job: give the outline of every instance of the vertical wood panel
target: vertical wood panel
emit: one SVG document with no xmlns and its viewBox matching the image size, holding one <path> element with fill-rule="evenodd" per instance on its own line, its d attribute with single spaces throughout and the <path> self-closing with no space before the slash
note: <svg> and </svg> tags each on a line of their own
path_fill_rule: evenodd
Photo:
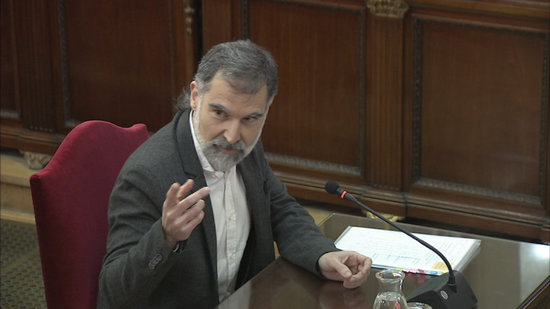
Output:
<svg viewBox="0 0 550 309">
<path fill-rule="evenodd" d="M 271 109 L 263 135 L 264 146 L 269 152 L 316 161 L 329 162 L 359 168 L 364 155 L 360 135 L 364 114 L 361 108 L 362 56 L 361 44 L 362 24 L 362 16 L 360 11 L 336 9 L 331 7 L 299 5 L 266 1 L 252 1 L 249 8 L 250 30 L 250 38 L 254 41 L 270 50 L 278 62 L 280 83 L 279 92 Z"/>
<path fill-rule="evenodd" d="M 65 6 L 65 13 L 67 69 L 70 97 L 68 116 L 78 121 L 97 118 L 128 126 L 140 119 L 148 124 L 151 130 L 156 130 L 171 119 L 175 89 L 181 89 L 181 85 L 177 86 L 172 83 L 171 9 L 169 1 L 142 2 L 130 1 L 105 1 L 66 1 Z"/>
<path fill-rule="evenodd" d="M 528 18 L 517 18 L 467 13 L 463 11 L 413 8 L 413 13 L 406 20 L 404 121 L 405 135 L 404 175 L 409 216 L 429 220 L 543 239 L 548 239 L 550 208 L 548 204 L 548 116 L 549 29 L 547 21 Z"/>
<path fill-rule="evenodd" d="M 15 23 L 15 43 L 17 55 L 18 89 L 20 96 L 21 115 L 24 126 L 36 131 L 51 132 L 55 131 L 55 104 L 53 90 L 52 56 L 50 46 L 51 40 L 50 31 L 50 18 L 56 18 L 49 15 L 50 11 L 47 2 L 37 0 L 35 1 L 14 1 L 13 11 Z"/>
<path fill-rule="evenodd" d="M 2 117 L 14 119 L 18 120 L 20 116 L 20 109 L 17 85 L 17 54 L 15 46 L 15 38 L 14 34 L 15 26 L 13 6 L 13 0 L 0 1 L 0 17 L 1 45 L 0 51 L 1 67 L 1 82 L 0 86 L 2 90 L 0 94 L 0 102 Z"/>
<path fill-rule="evenodd" d="M 543 75 L 545 63 L 544 46 L 548 44 L 548 35 L 512 30 L 475 26 L 468 26 L 445 23 L 422 22 L 418 30 L 422 33 L 422 64 L 418 69 L 422 70 L 421 101 L 417 102 L 420 106 L 420 140 L 421 146 L 418 164 L 420 168 L 417 176 L 492 190 L 510 192 L 536 197 L 539 205 L 543 188 L 546 160 L 545 148 L 547 143 L 545 113 L 547 103 L 541 94 L 545 88 Z"/>
<path fill-rule="evenodd" d="M 403 23 L 401 19 L 392 19 L 376 17 L 369 15 L 367 38 L 368 38 L 367 66 L 368 76 L 366 87 L 367 97 L 367 110 L 366 117 L 367 129 L 366 133 L 368 149 L 366 171 L 370 184 L 375 187 L 393 190 L 400 190 L 402 186 L 401 164 L 402 160 L 402 85 L 403 63 Z"/>
<path fill-rule="evenodd" d="M 213 46 L 219 43 L 233 40 L 232 31 L 232 4 L 236 1 L 220 0 L 209 0 L 203 1 L 202 12 L 202 45 L 203 53 L 205 53 Z"/>
</svg>

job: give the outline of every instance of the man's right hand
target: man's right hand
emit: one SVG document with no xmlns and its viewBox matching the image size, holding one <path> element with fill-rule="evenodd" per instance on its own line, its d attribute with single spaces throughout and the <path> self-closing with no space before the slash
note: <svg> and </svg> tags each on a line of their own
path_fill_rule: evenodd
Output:
<svg viewBox="0 0 550 309">
<path fill-rule="evenodd" d="M 166 198 L 163 204 L 162 220 L 162 224 L 164 231 L 166 240 L 170 248 L 174 248 L 177 242 L 188 239 L 194 229 L 204 219 L 204 214 L 203 210 L 205 205 L 203 198 L 207 196 L 210 192 L 209 187 L 204 187 L 192 194 L 188 195 L 194 185 L 194 181 L 189 179 L 182 185 L 174 182 L 167 192 Z"/>
</svg>

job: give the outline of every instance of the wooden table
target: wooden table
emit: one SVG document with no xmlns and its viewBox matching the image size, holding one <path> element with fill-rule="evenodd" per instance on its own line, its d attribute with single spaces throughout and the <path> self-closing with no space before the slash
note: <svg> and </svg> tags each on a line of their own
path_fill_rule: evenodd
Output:
<svg viewBox="0 0 550 309">
<path fill-rule="evenodd" d="M 411 232 L 450 236 L 460 236 L 481 239 L 481 248 L 478 254 L 462 272 L 478 298 L 478 308 L 483 309 L 500 308 L 550 308 L 550 246 L 502 239 L 406 224 L 399 225 Z M 373 269 L 366 283 L 359 288 L 352 290 L 343 288 L 341 283 L 321 280 L 308 272 L 280 258 L 239 289 L 221 304 L 218 308 L 280 308 L 284 309 L 297 308 L 371 308 L 378 291 L 377 283 L 374 274 L 379 270 Z M 326 236 L 334 240 L 350 225 L 393 230 L 390 226 L 380 220 L 337 214 L 333 214 L 319 226 Z M 431 276 L 407 273 L 403 286 L 403 291 L 406 296 L 420 285 L 429 280 Z"/>
</svg>

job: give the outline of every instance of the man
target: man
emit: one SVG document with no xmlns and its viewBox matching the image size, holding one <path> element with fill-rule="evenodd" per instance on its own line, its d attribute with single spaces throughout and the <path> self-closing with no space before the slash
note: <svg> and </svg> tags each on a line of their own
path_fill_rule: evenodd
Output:
<svg viewBox="0 0 550 309">
<path fill-rule="evenodd" d="M 265 159 L 259 138 L 278 85 L 276 64 L 269 52 L 248 41 L 237 41 L 217 45 L 204 56 L 189 90 L 173 120 L 144 143 L 128 160 L 120 172 L 110 200 L 107 251 L 99 283 L 98 308 L 212 308 L 273 261 L 275 256 L 273 242 L 277 243 L 281 256 L 323 278 L 342 281 L 345 287 L 355 288 L 365 281 L 370 269 L 371 259 L 357 253 L 338 251 L 332 242 L 323 236 L 311 217 L 288 193 L 284 185 L 276 178 Z"/>
</svg>

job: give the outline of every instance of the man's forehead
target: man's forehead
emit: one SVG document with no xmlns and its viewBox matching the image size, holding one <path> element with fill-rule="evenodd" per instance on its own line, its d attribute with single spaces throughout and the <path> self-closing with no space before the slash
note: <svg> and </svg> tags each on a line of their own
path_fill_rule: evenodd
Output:
<svg viewBox="0 0 550 309">
<path fill-rule="evenodd" d="M 257 93 L 244 93 L 234 88 L 224 80 L 212 81 L 212 82 L 208 90 L 202 96 L 205 101 L 210 107 L 228 110 L 235 108 L 257 109 L 263 113 L 267 108 L 268 103 L 267 96 L 267 86 L 264 85 Z"/>
<path fill-rule="evenodd" d="M 267 94 L 267 86 L 266 82 L 256 79 L 251 79 L 244 77 L 240 78 L 232 75 L 228 75 L 223 69 L 220 69 L 210 81 L 211 87 L 213 83 L 227 85 L 233 91 L 237 93 L 246 94 L 255 94 L 260 92 L 265 89 Z"/>
</svg>

